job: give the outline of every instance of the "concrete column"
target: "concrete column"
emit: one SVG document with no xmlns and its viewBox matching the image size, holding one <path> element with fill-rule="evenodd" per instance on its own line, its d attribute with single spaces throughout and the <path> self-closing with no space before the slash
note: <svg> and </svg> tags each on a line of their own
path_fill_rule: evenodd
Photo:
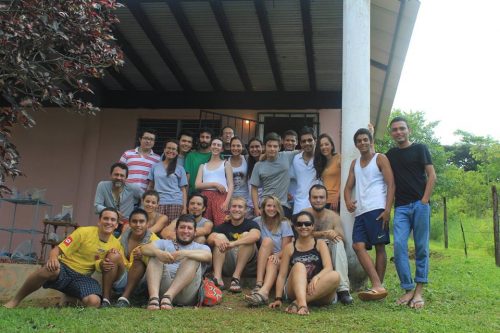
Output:
<svg viewBox="0 0 500 333">
<path fill-rule="evenodd" d="M 341 218 L 346 238 L 345 242 L 349 263 L 349 274 L 352 289 L 357 289 L 366 279 L 366 275 L 352 249 L 352 235 L 354 215 L 347 212 L 343 198 L 343 190 L 346 182 L 351 161 L 359 156 L 353 141 L 353 136 L 356 130 L 362 127 L 366 127 L 369 122 L 370 112 L 370 0 L 344 0 L 343 5 L 343 59 L 342 82 L 342 115 L 341 138 L 342 165 L 341 172 Z"/>
</svg>

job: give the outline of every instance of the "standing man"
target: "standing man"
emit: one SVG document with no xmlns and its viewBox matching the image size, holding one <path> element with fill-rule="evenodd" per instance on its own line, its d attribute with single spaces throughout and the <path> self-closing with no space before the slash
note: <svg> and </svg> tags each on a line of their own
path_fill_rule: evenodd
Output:
<svg viewBox="0 0 500 333">
<path fill-rule="evenodd" d="M 309 200 L 312 207 L 303 210 L 312 214 L 315 220 L 313 234 L 315 238 L 325 240 L 330 250 L 333 267 L 340 274 L 340 282 L 337 291 L 337 298 L 342 304 L 347 305 L 352 304 L 353 300 L 349 292 L 350 286 L 348 275 L 348 264 L 344 241 L 344 234 L 343 229 L 339 215 L 335 212 L 326 208 L 327 202 L 327 190 L 325 186 L 320 184 L 316 184 L 311 187 L 309 193 Z"/>
<path fill-rule="evenodd" d="M 298 133 L 293 130 L 287 130 L 282 134 L 283 150 L 286 151 L 295 151 L 298 141 Z M 293 166 L 289 170 L 290 183 L 288 190 L 288 202 L 293 211 L 293 205 L 297 187 L 297 183 L 295 177 Z"/>
<path fill-rule="evenodd" d="M 209 237 L 207 242 L 213 249 L 213 273 L 215 283 L 223 288 L 222 275 L 231 276 L 231 282 L 229 290 L 234 293 L 238 293 L 242 291 L 240 280 L 244 269 L 249 274 L 256 274 L 257 252 L 257 248 L 256 244 L 260 238 L 260 228 L 257 223 L 252 220 L 245 219 L 246 209 L 246 199 L 242 197 L 233 197 L 230 202 L 230 219 L 227 221 L 215 227 L 213 232 Z"/>
<path fill-rule="evenodd" d="M 151 129 L 145 129 L 140 133 L 139 140 L 140 145 L 134 149 L 128 150 L 124 152 L 120 159 L 121 162 L 127 165 L 129 171 L 128 174 L 127 182 L 138 185 L 143 191 L 147 190 L 149 180 L 147 178 L 152 168 L 152 166 L 160 161 L 160 156 L 154 153 L 152 149 L 155 143 L 156 135 L 155 131 Z"/>
<path fill-rule="evenodd" d="M 198 171 L 200 165 L 208 162 L 211 156 L 210 148 L 210 144 L 212 139 L 212 131 L 207 128 L 202 128 L 199 134 L 199 146 L 197 151 L 191 151 L 187 156 L 185 160 L 184 167 L 187 175 L 189 186 L 189 193 L 191 194 L 195 192 L 195 183 Z"/>
<path fill-rule="evenodd" d="M 178 138 L 179 144 L 179 153 L 177 157 L 177 165 L 184 167 L 185 161 L 185 159 L 187 155 L 191 150 L 193 146 L 193 142 L 194 136 L 192 132 L 190 131 L 182 131 Z"/>
<path fill-rule="evenodd" d="M 257 162 L 254 168 L 249 182 L 251 186 L 251 194 L 254 207 L 254 212 L 255 216 L 260 216 L 258 188 L 262 186 L 262 192 L 261 197 L 270 196 L 275 196 L 280 199 L 286 217 L 290 218 L 292 214 L 291 207 L 288 201 L 288 190 L 290 182 L 289 170 L 291 166 L 294 157 L 299 151 L 288 151 L 280 152 L 281 138 L 277 133 L 271 132 L 265 136 L 264 140 L 265 148 L 264 160 Z"/>
<path fill-rule="evenodd" d="M 212 260 L 212 256 L 209 246 L 194 242 L 196 227 L 196 223 L 193 216 L 189 214 L 184 214 L 179 217 L 176 223 L 176 240 L 167 240 L 163 239 L 141 246 L 141 253 L 146 256 L 150 257 L 146 271 L 146 276 L 149 295 L 148 310 L 158 310 L 158 309 L 171 310 L 174 305 L 186 305 L 191 306 L 196 304 L 198 300 L 198 296 L 204 272 L 207 266 Z"/>
<path fill-rule="evenodd" d="M 390 243 L 389 233 L 388 229 L 391 209 L 394 197 L 394 179 L 390 164 L 386 156 L 372 151 L 373 137 L 368 129 L 362 128 L 354 134 L 354 142 L 361 155 L 358 159 L 352 160 L 344 192 L 346 206 L 349 212 L 355 212 L 355 220 L 353 230 L 353 247 L 360 263 L 370 279 L 373 288 L 358 294 L 360 299 L 366 301 L 384 299 L 387 295 L 387 291 L 383 285 L 387 261 L 385 245 Z M 376 250 L 375 266 L 367 251 L 374 246 Z M 355 201 L 351 196 L 355 186 Z"/>
<path fill-rule="evenodd" d="M 226 125 L 226 126 L 222 128 L 221 134 L 221 138 L 223 143 L 223 151 L 221 155 L 222 160 L 223 159 L 228 159 L 232 156 L 231 149 L 231 143 L 230 145 L 231 139 L 235 136 L 235 132 L 234 129 L 230 126 Z"/>
<path fill-rule="evenodd" d="M 409 137 L 411 132 L 405 117 L 395 117 L 390 123 L 391 136 L 398 146 L 389 150 L 386 154 L 393 170 L 396 188 L 395 197 L 394 238 L 394 247 L 395 263 L 401 287 L 407 292 L 397 300 L 397 304 L 409 306 L 416 309 L 424 307 L 423 288 L 428 281 L 429 259 L 430 211 L 430 206 L 429 202 L 436 179 L 436 175 L 429 150 L 426 145 L 410 142 Z M 413 281 L 410 267 L 408 253 L 408 238 L 412 230 L 415 246 L 415 257 L 416 267 L 415 278 Z"/>
<path fill-rule="evenodd" d="M 139 205 L 142 195 L 142 190 L 137 185 L 124 182 L 128 175 L 128 168 L 124 163 L 118 162 L 112 165 L 110 169 L 111 180 L 99 182 L 96 189 L 94 205 L 96 213 L 99 213 L 107 207 L 111 207 L 117 210 L 119 214 L 119 224 L 118 231 L 121 233 L 124 224 L 128 223 L 128 218 L 135 207 Z"/>
<path fill-rule="evenodd" d="M 296 182 L 296 187 L 293 205 L 293 214 L 296 214 L 305 209 L 311 207 L 310 201 L 308 196 L 311 186 L 317 183 L 316 172 L 314 165 L 314 154 L 316 143 L 316 139 L 313 128 L 305 126 L 300 130 L 300 143 L 302 150 L 301 152 L 294 156 L 292 164 L 295 182 Z"/>
<path fill-rule="evenodd" d="M 92 307 L 107 306 L 111 305 L 108 300 L 113 282 L 124 272 L 124 267 L 117 264 L 122 261 L 123 255 L 119 241 L 112 235 L 118 224 L 118 212 L 112 208 L 106 208 L 100 212 L 97 226 L 80 227 L 74 231 L 62 242 L 51 250 L 46 264 L 30 275 L 12 300 L 3 305 L 7 308 L 14 308 L 26 297 L 42 287 L 58 290 L 68 296 L 80 300 L 85 306 Z M 91 277 L 95 270 L 102 271 L 103 289 L 97 280 Z"/>
</svg>

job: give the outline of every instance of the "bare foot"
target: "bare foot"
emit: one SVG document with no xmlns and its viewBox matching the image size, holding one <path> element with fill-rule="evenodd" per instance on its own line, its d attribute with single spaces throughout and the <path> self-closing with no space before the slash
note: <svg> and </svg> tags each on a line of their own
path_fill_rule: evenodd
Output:
<svg viewBox="0 0 500 333">
<path fill-rule="evenodd" d="M 412 290 L 408 291 L 396 301 L 397 306 L 398 305 L 408 305 L 413 298 L 414 294 L 414 290 Z"/>
<path fill-rule="evenodd" d="M 297 311 L 296 314 L 299 315 L 303 315 L 301 316 L 308 315 L 310 314 L 307 306 L 300 306 Z"/>
<path fill-rule="evenodd" d="M 2 306 L 5 308 L 13 308 L 17 307 L 18 304 L 19 303 L 13 300 L 11 300 L 9 301 Z"/>
</svg>

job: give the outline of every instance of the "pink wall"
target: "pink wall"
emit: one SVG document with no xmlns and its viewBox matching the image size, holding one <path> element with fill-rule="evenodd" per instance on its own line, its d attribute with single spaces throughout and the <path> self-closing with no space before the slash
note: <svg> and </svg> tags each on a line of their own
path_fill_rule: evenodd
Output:
<svg viewBox="0 0 500 333">
<path fill-rule="evenodd" d="M 108 178 L 109 166 L 116 161 L 125 150 L 133 147 L 138 118 L 179 119 L 178 115 L 182 114 L 181 119 L 196 119 L 199 115 L 199 110 L 162 110 L 134 109 L 130 110 L 112 109 L 103 110 L 95 116 L 82 116 L 59 109 L 50 109 L 45 112 L 36 114 L 35 118 L 37 125 L 31 129 L 16 127 L 13 132 L 13 140 L 22 156 L 21 168 L 27 177 L 19 177 L 13 182 L 9 180 L 8 185 L 23 191 L 29 188 L 46 188 L 45 200 L 53 205 L 53 214 L 60 213 L 62 204 L 72 204 L 74 208 L 74 220 L 81 225 L 92 225 L 97 221 L 93 211 L 93 200 L 97 183 Z M 340 110 L 326 110 L 320 110 L 320 132 L 326 132 L 333 136 L 336 146 L 340 148 Z M 33 206 L 18 206 L 16 224 L 16 228 L 30 228 L 34 212 Z M 10 226 L 14 206 L 3 201 L 0 205 L 0 227 Z M 251 110 L 213 110 L 215 111 L 255 119 L 257 111 Z M 0 250 L 7 247 L 8 234 L 0 230 Z M 23 240 L 31 238 L 25 234 L 16 234 L 13 239 L 13 248 Z M 41 221 L 46 213 L 42 208 L 36 225 L 38 230 L 42 229 Z M 40 246 L 40 236 L 36 236 L 34 244 L 35 251 L 39 254 Z M 258 112 L 272 112 L 275 110 L 261 110 Z M 282 110 L 276 112 L 295 112 Z"/>
</svg>

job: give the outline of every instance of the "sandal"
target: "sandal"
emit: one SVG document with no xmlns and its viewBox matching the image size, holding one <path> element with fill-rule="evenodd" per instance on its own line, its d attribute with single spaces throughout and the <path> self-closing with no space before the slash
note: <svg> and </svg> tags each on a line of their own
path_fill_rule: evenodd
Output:
<svg viewBox="0 0 500 333">
<path fill-rule="evenodd" d="M 256 292 L 249 295 L 245 295 L 245 301 L 251 306 L 256 306 L 267 305 L 269 300 L 268 301 L 268 297 L 261 294 L 257 292 Z"/>
<path fill-rule="evenodd" d="M 252 290 L 252 294 L 258 293 L 260 289 L 261 289 L 263 284 L 260 282 L 256 282 L 256 284 L 254 288 Z"/>
<path fill-rule="evenodd" d="M 219 281 L 220 280 L 214 277 L 209 278 L 214 282 L 215 286 L 219 288 L 221 291 L 224 290 L 225 290 L 225 286 L 223 282 L 222 283 L 222 279 Z"/>
<path fill-rule="evenodd" d="M 163 310 L 171 310 L 173 309 L 172 300 L 170 295 L 164 295 L 162 299 L 161 300 L 160 305 L 160 309 Z"/>
<path fill-rule="evenodd" d="M 410 309 L 411 308 L 416 309 L 420 309 L 424 308 L 425 304 L 424 300 L 422 299 L 417 300 L 413 299 L 409 302 Z"/>
<path fill-rule="evenodd" d="M 160 308 L 159 298 L 157 297 L 150 297 L 148 301 L 147 310 L 159 310 Z"/>
<path fill-rule="evenodd" d="M 234 293 L 239 293 L 242 291 L 242 287 L 241 286 L 240 281 L 238 278 L 232 277 L 229 290 L 230 291 Z"/>
<path fill-rule="evenodd" d="M 308 315 L 310 314 L 309 310 L 307 306 L 302 306 L 298 307 L 296 314 L 298 315 L 305 316 L 303 315 Z"/>
<path fill-rule="evenodd" d="M 296 314 L 298 312 L 299 308 L 299 306 L 294 302 L 293 301 L 290 305 L 285 308 L 285 312 L 289 314 Z"/>
</svg>

